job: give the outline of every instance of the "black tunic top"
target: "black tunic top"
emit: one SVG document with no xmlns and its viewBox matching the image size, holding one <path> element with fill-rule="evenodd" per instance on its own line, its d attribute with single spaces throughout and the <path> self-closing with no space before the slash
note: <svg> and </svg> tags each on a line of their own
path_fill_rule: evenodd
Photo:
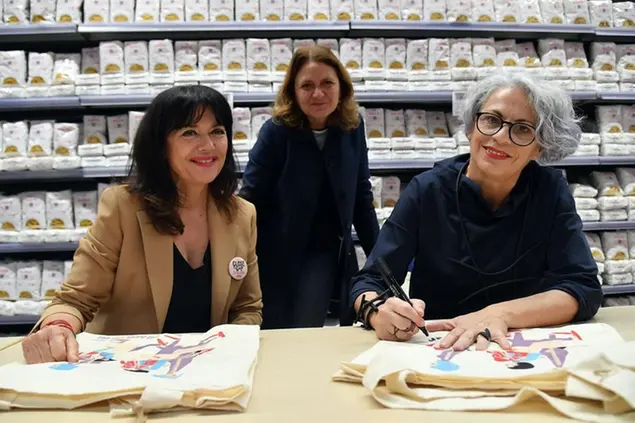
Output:
<svg viewBox="0 0 635 423">
<path fill-rule="evenodd" d="M 174 244 L 173 251 L 173 264 L 174 271 L 172 295 L 163 329 L 163 333 L 188 333 L 207 332 L 211 327 L 211 249 L 208 243 L 202 266 L 193 270 Z"/>
</svg>

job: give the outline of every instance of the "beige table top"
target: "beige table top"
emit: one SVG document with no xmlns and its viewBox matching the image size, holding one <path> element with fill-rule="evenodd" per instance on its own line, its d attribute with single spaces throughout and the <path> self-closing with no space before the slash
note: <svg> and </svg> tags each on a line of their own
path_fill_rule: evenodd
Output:
<svg viewBox="0 0 635 423">
<path fill-rule="evenodd" d="M 509 423 L 510 419 L 517 423 L 533 423 L 572 422 L 569 418 L 562 417 L 538 400 L 530 401 L 514 408 L 510 411 L 469 413 L 393 410 L 383 408 L 373 400 L 361 385 L 331 382 L 331 377 L 341 361 L 350 360 L 377 342 L 374 333 L 349 327 L 271 331 L 261 331 L 261 344 L 252 398 L 247 413 L 224 413 L 191 411 L 180 413 L 164 413 L 150 416 L 149 420 L 176 422 L 180 423 L 201 422 L 216 414 L 219 421 L 233 423 L 285 423 L 289 422 L 318 423 L 365 423 L 395 421 L 401 423 L 425 421 L 429 418 L 447 422 L 468 422 Z M 105 406 L 96 406 L 72 411 L 14 411 L 0 414 L 0 422 L 27 423 L 42 421 L 49 423 L 58 423 L 112 422 Z M 617 329 L 626 340 L 635 340 L 635 306 L 602 308 L 594 321 L 610 324 Z M 21 349 L 18 343 L 0 352 L 0 365 L 15 361 L 22 361 Z M 0 339 L 0 349 L 10 341 Z M 134 419 L 117 419 L 116 422 L 132 422 Z"/>
</svg>

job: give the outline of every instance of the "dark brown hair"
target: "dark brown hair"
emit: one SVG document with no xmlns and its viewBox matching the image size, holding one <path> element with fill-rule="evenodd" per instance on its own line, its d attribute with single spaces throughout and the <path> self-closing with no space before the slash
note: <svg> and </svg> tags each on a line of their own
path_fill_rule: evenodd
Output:
<svg viewBox="0 0 635 423">
<path fill-rule="evenodd" d="M 228 140 L 227 154 L 221 171 L 209 186 L 209 191 L 217 206 L 231 222 L 238 207 L 233 195 L 237 187 L 236 163 L 233 155 L 232 132 L 232 111 L 224 96 L 212 88 L 196 85 L 173 87 L 159 94 L 150 104 L 139 126 L 134 139 L 132 153 L 132 164 L 128 179 L 129 191 L 140 196 L 142 205 L 156 230 L 163 234 L 176 235 L 184 233 L 184 226 L 178 212 L 183 200 L 177 188 L 173 173 L 168 161 L 167 141 L 169 134 L 176 130 L 196 124 L 208 110 L 214 115 L 218 124 L 224 126 Z"/>
<path fill-rule="evenodd" d="M 295 93 L 295 84 L 298 73 L 304 65 L 310 62 L 316 62 L 326 64 L 335 70 L 340 84 L 340 97 L 337 109 L 329 116 L 328 125 L 336 125 L 347 130 L 352 130 L 358 127 L 360 123 L 357 104 L 354 98 L 354 91 L 350 76 L 342 64 L 328 47 L 318 45 L 307 47 L 302 47 L 296 50 L 292 57 L 289 68 L 286 73 L 284 81 L 281 86 L 273 108 L 273 118 L 277 121 L 292 127 L 306 127 L 306 117 L 298 105 Z"/>
</svg>

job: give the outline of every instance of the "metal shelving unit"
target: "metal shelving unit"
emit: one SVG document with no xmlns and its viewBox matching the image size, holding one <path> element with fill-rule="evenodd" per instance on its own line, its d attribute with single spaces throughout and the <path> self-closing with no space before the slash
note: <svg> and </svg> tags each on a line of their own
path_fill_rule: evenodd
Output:
<svg viewBox="0 0 635 423">
<path fill-rule="evenodd" d="M 24 181 L 45 180 L 49 181 L 64 180 L 80 180 L 85 179 L 114 178 L 125 177 L 128 173 L 128 169 L 124 167 L 96 168 L 61 169 L 57 170 L 30 171 L 0 172 L 0 182 L 13 182 Z"/>
<path fill-rule="evenodd" d="M 0 98 L 0 111 L 11 111 L 34 110 L 58 109 L 62 108 L 66 109 L 73 108 L 78 108 L 80 104 L 79 98 L 75 96 L 69 96 L 67 97 L 43 97 L 21 98 Z"/>
<path fill-rule="evenodd" d="M 624 285 L 615 285 L 611 286 L 607 285 L 603 285 L 602 288 L 605 295 L 616 295 L 635 294 L 635 284 L 628 284 Z"/>
<path fill-rule="evenodd" d="M 0 243 L 0 254 L 36 253 L 45 252 L 73 252 L 78 248 L 79 242 L 63 242 L 61 243 Z"/>
<path fill-rule="evenodd" d="M 19 325 L 28 325 L 32 326 L 36 324 L 40 317 L 35 315 L 15 315 L 13 316 L 0 316 L 0 326 Z"/>
<path fill-rule="evenodd" d="M 596 97 L 600 100 L 608 102 L 615 102 L 626 103 L 635 102 L 635 92 L 598 92 Z M 635 33 L 633 36 L 635 40 Z"/>
<path fill-rule="evenodd" d="M 161 39 L 167 38 L 177 40 L 184 39 L 191 40 L 195 39 L 224 38 L 242 38 L 257 37 L 262 38 L 305 37 L 309 34 L 316 38 L 329 37 L 346 37 L 349 33 L 350 28 L 348 22 L 286 21 L 273 22 L 243 21 L 241 22 L 206 22 L 202 23 L 194 22 L 168 23 L 115 23 L 93 24 L 79 24 L 77 31 L 85 39 L 91 41 L 121 40 L 123 41 Z"/>
<path fill-rule="evenodd" d="M 569 40 L 592 39 L 595 34 L 595 27 L 591 25 L 530 24 L 518 24 L 491 22 L 472 22 L 468 23 L 456 22 L 433 22 L 427 21 L 423 22 L 403 21 L 351 21 L 350 37 L 394 37 L 415 36 L 423 38 L 428 37 L 487 37 L 525 39 L 558 38 Z"/>
<path fill-rule="evenodd" d="M 583 222 L 583 229 L 586 231 L 604 231 L 627 230 L 635 230 L 635 221 L 613 221 L 609 222 Z"/>
<path fill-rule="evenodd" d="M 86 41 L 79 32 L 76 24 L 0 24 L 0 39 L 4 43 L 42 42 L 42 37 L 46 37 L 47 42 L 69 42 L 67 41 L 79 42 Z"/>
</svg>

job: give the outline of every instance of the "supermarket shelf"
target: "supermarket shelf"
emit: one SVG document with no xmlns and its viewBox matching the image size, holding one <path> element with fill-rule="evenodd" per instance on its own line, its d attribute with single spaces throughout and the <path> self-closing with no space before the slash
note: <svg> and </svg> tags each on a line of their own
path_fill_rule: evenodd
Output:
<svg viewBox="0 0 635 423">
<path fill-rule="evenodd" d="M 408 170 L 406 169 L 420 170 L 429 169 L 433 167 L 436 160 L 432 159 L 415 159 L 411 160 L 369 160 L 369 167 L 371 171 L 376 170 L 384 170 L 388 171 L 393 170 Z"/>
<path fill-rule="evenodd" d="M 276 93 L 263 92 L 261 93 L 233 93 L 233 100 L 234 104 L 239 105 L 253 104 L 254 105 L 269 105 L 275 101 Z"/>
<path fill-rule="evenodd" d="M 635 165 L 635 156 L 614 156 L 608 157 L 599 157 L 599 165 L 606 165 L 604 166 L 613 165 Z"/>
<path fill-rule="evenodd" d="M 80 106 L 79 98 L 72 96 L 66 97 L 45 97 L 23 98 L 0 98 L 0 111 L 9 111 L 30 110 L 47 109 L 76 108 Z"/>
<path fill-rule="evenodd" d="M 355 97 L 358 102 L 366 104 L 371 104 L 380 103 L 384 104 L 389 103 L 417 103 L 421 104 L 440 103 L 451 103 L 452 99 L 452 91 L 402 91 L 370 92 L 362 92 L 355 92 Z"/>
<path fill-rule="evenodd" d="M 42 37 L 46 37 L 46 42 L 66 42 L 71 41 L 80 42 L 85 40 L 77 31 L 77 24 L 0 24 L 0 40 L 1 44 L 8 43 L 37 42 L 42 42 Z"/>
<path fill-rule="evenodd" d="M 126 177 L 129 170 L 125 167 L 96 167 L 94 168 L 62 169 L 56 170 L 32 171 L 28 171 L 0 172 L 0 182 L 11 182 L 22 181 L 43 180 L 55 181 L 58 180 L 75 180 L 97 178 L 107 178 Z"/>
<path fill-rule="evenodd" d="M 309 33 L 313 37 L 345 37 L 349 32 L 349 22 L 317 22 L 313 21 L 297 22 L 282 21 L 278 22 L 246 22 L 213 22 L 197 23 L 193 22 L 171 23 L 127 23 L 115 24 L 111 23 L 99 24 L 80 24 L 77 31 L 86 39 L 90 41 L 121 40 L 139 40 L 162 39 L 167 37 L 171 39 L 199 39 L 240 37 L 241 38 L 258 37 L 262 38 L 273 37 L 306 37 Z"/>
<path fill-rule="evenodd" d="M 78 247 L 78 242 L 63 242 L 61 243 L 0 243 L 0 254 L 32 253 L 47 252 L 74 252 Z"/>
<path fill-rule="evenodd" d="M 12 316 L 0 316 L 0 326 L 21 325 L 34 325 L 39 321 L 40 316 L 32 315 L 16 315 Z"/>
<path fill-rule="evenodd" d="M 635 92 L 597 92 L 597 98 L 603 101 L 631 102 L 635 102 Z"/>
<path fill-rule="evenodd" d="M 570 96 L 573 101 L 593 101 L 597 100 L 598 96 L 597 97 L 597 92 L 593 91 L 573 91 L 569 92 Z"/>
<path fill-rule="evenodd" d="M 595 39 L 609 39 L 623 41 L 631 40 L 635 38 L 635 28 L 595 28 Z M 618 40 L 621 38 L 626 38 L 623 40 Z"/>
<path fill-rule="evenodd" d="M 635 284 L 628 284 L 624 285 L 615 285 L 611 286 L 607 285 L 602 285 L 602 289 L 605 295 L 616 295 L 635 294 Z"/>
<path fill-rule="evenodd" d="M 458 22 L 423 22 L 401 21 L 351 21 L 350 37 L 436 37 L 487 37 L 524 39 L 557 38 L 572 40 L 578 40 L 583 37 L 592 38 L 595 33 L 595 28 L 591 25 L 522 24 L 514 24 L 491 22 L 462 23 Z"/>
<path fill-rule="evenodd" d="M 144 107 L 150 104 L 154 96 L 150 95 L 107 95 L 103 96 L 99 95 L 100 96 L 82 96 L 78 97 L 79 103 L 82 107 Z"/>
<path fill-rule="evenodd" d="M 613 221 L 609 222 L 583 222 L 583 231 L 600 231 L 623 230 L 635 230 L 635 221 Z"/>
</svg>

